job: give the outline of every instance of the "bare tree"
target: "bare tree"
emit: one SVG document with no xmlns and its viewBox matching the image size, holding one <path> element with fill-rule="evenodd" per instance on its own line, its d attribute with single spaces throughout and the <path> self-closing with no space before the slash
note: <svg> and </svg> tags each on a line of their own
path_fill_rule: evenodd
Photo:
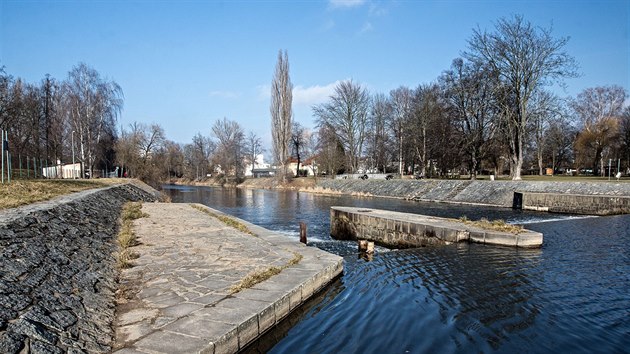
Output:
<svg viewBox="0 0 630 354">
<path fill-rule="evenodd" d="M 371 160 L 371 167 L 385 173 L 386 169 L 391 153 L 389 130 L 387 129 L 387 125 L 392 114 L 392 106 L 384 94 L 377 94 L 373 96 L 369 120 L 369 127 L 367 135 L 367 152 Z"/>
<path fill-rule="evenodd" d="M 325 124 L 319 127 L 318 138 L 318 159 L 324 171 L 330 176 L 334 176 L 344 169 L 345 152 L 342 144 L 338 136 L 334 130 L 330 125 Z"/>
<path fill-rule="evenodd" d="M 573 155 L 573 147 L 577 131 L 565 114 L 561 114 L 552 117 L 545 132 L 544 158 L 551 166 L 554 173 L 562 166 L 567 167 L 569 163 L 571 163 Z"/>
<path fill-rule="evenodd" d="M 609 86 L 590 88 L 586 89 L 580 93 L 572 104 L 572 107 L 580 123 L 581 130 L 576 143 L 578 148 L 582 153 L 591 157 L 593 173 L 597 175 L 600 170 L 603 174 L 603 153 L 614 141 L 619 132 L 620 120 L 622 114 L 627 93 L 621 86 Z"/>
<path fill-rule="evenodd" d="M 433 162 L 436 158 L 438 154 L 443 154 L 447 149 L 440 148 L 450 146 L 450 141 L 441 140 L 450 132 L 444 127 L 440 127 L 444 121 L 443 106 L 440 100 L 440 93 L 437 85 L 433 84 L 428 84 L 417 87 L 413 92 L 412 103 L 412 115 L 409 123 L 408 136 L 408 140 L 411 144 L 414 160 L 419 160 L 420 164 L 420 175 L 426 176 L 426 170 Z M 442 168 L 446 171 L 446 165 L 442 164 Z M 447 121 L 445 125 L 450 125 Z"/>
<path fill-rule="evenodd" d="M 99 144 L 106 134 L 114 132 L 115 123 L 123 105 L 122 89 L 114 82 L 103 79 L 97 71 L 81 62 L 69 72 L 68 77 L 63 86 L 65 102 L 64 103 L 65 113 L 69 119 L 73 131 L 77 132 L 79 147 L 79 160 L 88 167 L 90 171 L 94 169 L 97 159 L 103 155 L 103 151 L 99 150 Z"/>
<path fill-rule="evenodd" d="M 258 135 L 253 132 L 250 132 L 246 140 L 245 151 L 248 161 L 248 163 L 251 163 L 252 169 L 252 175 L 255 168 L 258 155 L 263 153 L 264 149 L 262 148 L 262 144 L 261 139 Z"/>
<path fill-rule="evenodd" d="M 297 122 L 293 122 L 291 141 L 293 156 L 295 156 L 297 160 L 296 177 L 300 177 L 300 166 L 306 147 L 308 143 L 308 138 L 306 129 L 302 125 Z"/>
<path fill-rule="evenodd" d="M 347 165 L 352 173 L 357 171 L 360 156 L 363 150 L 363 145 L 365 137 L 370 102 L 370 98 L 367 89 L 358 84 L 356 84 L 349 79 L 338 84 L 335 89 L 335 93 L 331 96 L 328 103 L 321 104 L 313 107 L 313 112 L 316 117 L 317 123 L 320 128 L 326 126 L 331 128 L 343 145 L 346 155 L 348 163 Z"/>
<path fill-rule="evenodd" d="M 400 87 L 391 91 L 389 100 L 391 107 L 391 113 L 389 121 L 389 125 L 397 144 L 399 167 L 399 174 L 403 176 L 405 137 L 409 135 L 408 127 L 413 113 L 412 103 L 413 99 L 413 91 L 406 87 Z"/>
<path fill-rule="evenodd" d="M 453 117 L 453 122 L 461 137 L 461 144 L 463 152 L 468 158 L 468 164 L 472 181 L 475 179 L 481 166 L 481 161 L 485 156 L 488 139 L 492 138 L 496 131 L 494 102 L 493 97 L 493 85 L 492 72 L 487 68 L 477 64 L 464 62 L 460 57 L 453 61 L 450 69 L 443 74 L 440 79 L 444 91 L 444 95 L 449 112 Z"/>
<path fill-rule="evenodd" d="M 204 136 L 200 133 L 198 133 L 193 137 L 191 145 L 185 147 L 185 153 L 187 157 L 188 175 L 197 179 L 205 178 L 211 171 L 211 160 L 216 148 L 216 144 L 208 137 Z"/>
<path fill-rule="evenodd" d="M 213 136 L 217 139 L 217 150 L 214 156 L 223 171 L 227 174 L 231 174 L 237 177 L 243 177 L 243 148 L 244 132 L 241 126 L 236 122 L 223 117 L 223 120 L 217 120 L 212 127 Z"/>
<path fill-rule="evenodd" d="M 159 162 L 166 139 L 163 129 L 160 125 L 156 124 L 147 125 L 142 123 L 135 122 L 130 125 L 129 131 L 122 130 L 121 135 L 115 145 L 116 158 L 115 162 L 128 171 L 128 175 L 142 180 L 153 185 L 158 185 L 164 176 L 164 166 Z"/>
<path fill-rule="evenodd" d="M 283 181 L 286 179 L 287 167 L 287 160 L 289 156 L 289 144 L 291 136 L 292 118 L 292 92 L 293 86 L 290 79 L 289 72 L 288 52 L 279 51 L 271 89 L 271 104 L 270 108 L 272 123 L 272 135 L 273 153 L 276 164 L 280 164 L 281 168 L 281 173 Z"/>
<path fill-rule="evenodd" d="M 551 122 L 563 114 L 561 102 L 558 97 L 548 91 L 542 90 L 538 90 L 531 99 L 529 111 L 530 111 L 532 129 L 534 133 L 534 139 L 536 154 L 536 158 L 540 175 L 544 175 L 544 156 L 545 146 L 547 142 L 548 133 Z"/>
<path fill-rule="evenodd" d="M 495 28 L 495 32 L 491 33 L 477 29 L 469 41 L 469 51 L 464 53 L 465 57 L 472 61 L 481 65 L 488 65 L 498 74 L 498 78 L 508 91 L 498 97 L 509 99 L 509 105 L 512 109 L 503 111 L 505 119 L 509 129 L 509 143 L 511 159 L 511 173 L 512 179 L 517 180 L 521 179 L 521 171 L 523 163 L 523 145 L 527 135 L 527 128 L 530 117 L 528 110 L 530 101 L 536 90 L 554 81 L 569 77 L 577 76 L 575 59 L 562 50 L 568 41 L 567 37 L 558 39 L 553 38 L 549 29 L 535 27 L 521 16 L 515 16 L 509 19 L 504 18 L 499 20 Z"/>
</svg>

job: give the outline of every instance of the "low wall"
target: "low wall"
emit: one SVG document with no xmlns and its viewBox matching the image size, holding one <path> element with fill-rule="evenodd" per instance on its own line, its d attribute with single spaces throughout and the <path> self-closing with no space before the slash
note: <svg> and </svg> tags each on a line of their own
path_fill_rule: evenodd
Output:
<svg viewBox="0 0 630 354">
<path fill-rule="evenodd" d="M 592 195 L 561 194 L 553 193 L 542 193 L 516 192 L 516 199 L 522 199 L 521 205 L 522 209 L 563 213 L 570 213 L 590 215 L 604 215 L 625 214 L 630 213 L 630 197 L 622 196 Z"/>
<path fill-rule="evenodd" d="M 367 209 L 333 206 L 330 211 L 331 219 L 331 236 L 336 239 L 345 240 L 353 240 L 362 239 L 372 241 L 390 248 L 406 248 L 448 244 L 460 242 L 469 242 L 518 247 L 540 247 L 543 242 L 543 235 L 537 232 L 525 230 L 518 234 L 483 229 L 451 219 L 373 209 Z"/>
<path fill-rule="evenodd" d="M 513 207 L 515 192 L 553 194 L 568 194 L 588 196 L 630 197 L 630 183 L 606 182 L 508 181 L 435 180 L 370 180 L 337 180 L 328 179 L 318 181 L 318 186 L 323 189 L 348 194 L 400 198 L 410 200 L 447 202 L 467 204 L 477 204 L 504 207 Z M 568 213 L 580 213 L 580 209 L 573 210 L 568 208 L 561 212 Z"/>
<path fill-rule="evenodd" d="M 146 187 L 142 188 L 131 184 L 127 184 L 85 191 L 22 207 L 0 211 L 0 353 L 101 353 L 110 352 L 113 341 L 112 323 L 114 319 L 116 281 L 117 273 L 115 261 L 116 245 L 114 241 L 118 231 L 118 220 L 122 205 L 128 201 L 154 201 L 157 197 Z"/>
</svg>

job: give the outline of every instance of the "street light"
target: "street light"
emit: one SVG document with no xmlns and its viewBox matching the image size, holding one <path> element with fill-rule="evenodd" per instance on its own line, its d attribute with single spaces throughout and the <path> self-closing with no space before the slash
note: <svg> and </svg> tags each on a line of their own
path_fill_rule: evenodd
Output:
<svg viewBox="0 0 630 354">
<path fill-rule="evenodd" d="M 75 161 L 74 144 L 74 137 L 75 131 L 73 130 L 71 135 L 72 153 L 72 159 L 73 165 L 72 169 L 73 173 L 73 179 L 77 178 L 76 177 L 75 171 L 76 173 L 75 165 Z"/>
</svg>

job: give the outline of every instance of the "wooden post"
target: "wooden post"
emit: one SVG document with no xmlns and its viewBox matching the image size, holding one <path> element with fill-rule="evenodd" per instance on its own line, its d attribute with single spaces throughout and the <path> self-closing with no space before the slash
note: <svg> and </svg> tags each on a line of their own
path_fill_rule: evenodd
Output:
<svg viewBox="0 0 630 354">
<path fill-rule="evenodd" d="M 301 222 L 299 223 L 300 227 L 300 242 L 306 244 L 307 244 L 307 225 L 303 222 Z"/>
<path fill-rule="evenodd" d="M 374 252 L 374 242 L 372 242 L 365 240 L 358 240 L 358 246 L 359 252 L 371 254 L 375 253 Z"/>
</svg>

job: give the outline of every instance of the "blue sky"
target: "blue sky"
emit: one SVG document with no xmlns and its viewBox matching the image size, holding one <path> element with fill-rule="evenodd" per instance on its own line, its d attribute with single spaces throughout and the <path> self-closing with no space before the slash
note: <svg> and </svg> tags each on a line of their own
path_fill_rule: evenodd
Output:
<svg viewBox="0 0 630 354">
<path fill-rule="evenodd" d="M 588 87 L 616 84 L 630 90 L 630 0 L 605 1 L 368 1 L 30 1 L 0 0 L 0 63 L 10 75 L 38 83 L 47 73 L 62 81 L 73 66 L 83 61 L 122 86 L 126 105 L 118 123 L 125 126 L 133 122 L 158 123 L 163 126 L 169 139 L 187 144 L 198 131 L 208 136 L 213 122 L 224 117 L 237 121 L 248 131 L 257 132 L 270 147 L 269 89 L 279 48 L 288 50 L 294 92 L 294 119 L 308 127 L 314 126 L 310 106 L 325 101 L 339 80 L 351 79 L 366 86 L 373 92 L 387 92 L 401 85 L 412 87 L 435 80 L 465 48 L 474 28 L 492 29 L 497 19 L 519 13 L 537 26 L 553 27 L 553 35 L 571 37 L 566 49 L 580 64 L 581 77 L 567 80 L 567 90 L 557 92 L 563 96 L 576 94 Z"/>
</svg>

